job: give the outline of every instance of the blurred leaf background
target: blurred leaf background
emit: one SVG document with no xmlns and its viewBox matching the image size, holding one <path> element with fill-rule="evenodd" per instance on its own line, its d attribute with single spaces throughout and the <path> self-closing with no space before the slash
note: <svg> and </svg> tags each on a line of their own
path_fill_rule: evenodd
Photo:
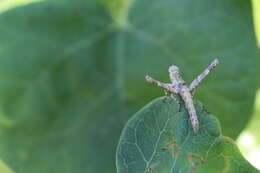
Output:
<svg viewBox="0 0 260 173">
<path fill-rule="evenodd" d="M 136 1 L 118 0 L 82 0 L 70 1 L 2 0 L 0 4 L 0 137 L 0 158 L 16 172 L 56 172 L 115 172 L 115 150 L 122 127 L 128 118 L 148 101 L 164 93 L 146 83 L 143 79 L 144 75 L 148 73 L 157 78 L 168 81 L 167 67 L 172 64 L 178 65 L 182 71 L 185 79 L 189 82 L 208 65 L 212 59 L 219 57 L 222 63 L 199 88 L 196 94 L 196 99 L 202 101 L 209 110 L 220 119 L 224 134 L 237 140 L 244 155 L 254 165 L 260 169 L 260 138 L 259 134 L 260 108 L 260 95 L 256 92 L 259 85 L 259 55 L 256 38 L 260 36 L 259 22 L 260 4 L 258 0 L 248 1 L 236 0 L 214 2 L 206 0 L 200 0 L 196 2 L 175 0 L 171 1 L 140 0 Z"/>
</svg>

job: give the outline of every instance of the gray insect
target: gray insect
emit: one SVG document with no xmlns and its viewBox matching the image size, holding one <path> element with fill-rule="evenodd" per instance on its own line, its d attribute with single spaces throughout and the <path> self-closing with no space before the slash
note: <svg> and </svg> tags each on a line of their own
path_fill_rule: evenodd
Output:
<svg viewBox="0 0 260 173">
<path fill-rule="evenodd" d="M 175 95 L 179 95 L 181 97 L 185 104 L 185 106 L 189 114 L 192 126 L 194 132 L 197 132 L 199 129 L 199 123 L 198 119 L 194 105 L 192 97 L 195 89 L 210 72 L 219 64 L 219 61 L 220 60 L 216 59 L 212 61 L 212 62 L 202 73 L 196 77 L 188 87 L 185 82 L 180 75 L 180 72 L 178 67 L 173 65 L 169 67 L 169 74 L 171 82 L 172 83 L 165 83 L 158 81 L 147 75 L 145 78 L 148 82 L 153 84 L 164 89 L 167 93 L 171 93 Z"/>
</svg>

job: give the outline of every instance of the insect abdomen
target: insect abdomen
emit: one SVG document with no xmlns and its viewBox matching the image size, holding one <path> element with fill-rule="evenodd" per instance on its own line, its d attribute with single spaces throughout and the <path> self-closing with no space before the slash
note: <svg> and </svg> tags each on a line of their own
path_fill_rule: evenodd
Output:
<svg viewBox="0 0 260 173">
<path fill-rule="evenodd" d="M 195 133 L 196 132 L 197 132 L 199 128 L 199 123 L 194 105 L 191 94 L 190 93 L 188 87 L 184 85 L 181 89 L 181 90 L 180 94 L 182 98 L 185 103 L 185 106 L 189 114 L 191 122 L 192 127 Z"/>
</svg>

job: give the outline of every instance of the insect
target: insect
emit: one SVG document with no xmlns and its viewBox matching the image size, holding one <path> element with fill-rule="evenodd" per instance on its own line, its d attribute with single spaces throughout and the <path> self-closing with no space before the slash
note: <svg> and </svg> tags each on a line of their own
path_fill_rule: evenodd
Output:
<svg viewBox="0 0 260 173">
<path fill-rule="evenodd" d="M 199 129 L 199 123 L 192 97 L 195 89 L 211 71 L 219 64 L 219 60 L 218 59 L 214 59 L 208 67 L 199 75 L 193 80 L 189 86 L 187 86 L 185 81 L 182 78 L 178 67 L 174 65 L 170 66 L 168 70 L 171 82 L 172 83 L 164 83 L 156 80 L 149 76 L 145 76 L 146 81 L 164 89 L 167 93 L 170 93 L 174 95 L 179 95 L 184 102 L 185 103 L 185 107 L 187 110 L 190 117 L 192 127 L 194 132 L 197 132 Z"/>
</svg>

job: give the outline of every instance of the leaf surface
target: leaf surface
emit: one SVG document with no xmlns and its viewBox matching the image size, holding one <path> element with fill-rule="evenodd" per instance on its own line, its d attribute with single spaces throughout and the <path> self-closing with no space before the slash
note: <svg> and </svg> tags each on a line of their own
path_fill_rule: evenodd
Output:
<svg viewBox="0 0 260 173">
<path fill-rule="evenodd" d="M 222 168 L 218 168 L 217 172 L 232 173 L 259 173 L 260 171 L 255 168 L 244 159 L 233 140 L 222 135 L 218 120 L 212 115 L 208 114 L 200 103 L 196 103 L 196 110 L 200 124 L 200 130 L 195 134 L 192 129 L 188 113 L 185 109 L 180 109 L 176 101 L 171 98 L 164 97 L 156 99 L 143 108 L 132 117 L 127 123 L 121 135 L 117 151 L 117 173 L 162 173 L 166 172 L 171 173 L 179 172 L 190 173 L 201 172 L 197 171 L 203 164 L 207 164 L 211 159 L 221 158 L 225 163 Z M 207 172 L 216 172 L 208 168 Z"/>
<path fill-rule="evenodd" d="M 14 173 L 1 159 L 0 162 L 0 172 L 3 173 Z"/>
<path fill-rule="evenodd" d="M 258 44 L 259 49 L 260 47 L 260 21 L 259 23 L 260 17 L 260 2 L 256 0 L 252 0 L 253 14 L 254 23 L 255 33 L 257 38 Z"/>
</svg>

